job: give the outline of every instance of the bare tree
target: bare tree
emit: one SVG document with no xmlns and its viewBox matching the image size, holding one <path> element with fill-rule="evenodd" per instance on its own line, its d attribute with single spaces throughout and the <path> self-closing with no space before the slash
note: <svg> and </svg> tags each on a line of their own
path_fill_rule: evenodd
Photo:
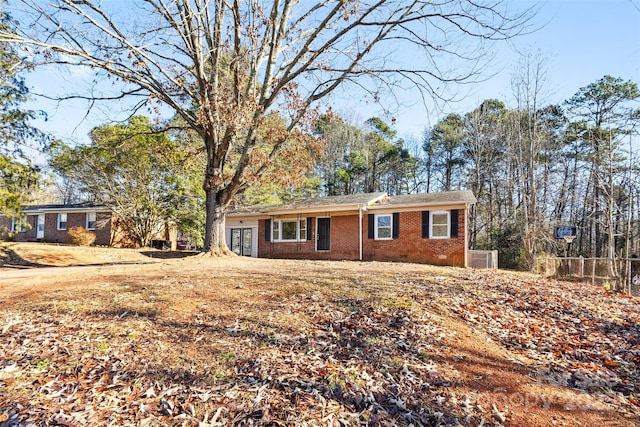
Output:
<svg viewBox="0 0 640 427">
<path fill-rule="evenodd" d="M 516 185 L 520 196 L 520 211 L 522 215 L 522 235 L 525 259 L 528 269 L 532 267 L 534 258 L 537 252 L 536 243 L 547 240 L 542 229 L 544 220 L 541 196 L 543 195 L 544 185 L 548 179 L 543 172 L 549 169 L 544 167 L 544 163 L 549 161 L 548 150 L 550 143 L 548 136 L 542 128 L 542 122 L 540 116 L 542 109 L 541 97 L 546 78 L 545 58 L 540 53 L 524 55 L 518 68 L 512 77 L 512 88 L 517 107 L 515 112 L 510 115 L 509 131 L 510 153 L 515 164 L 517 175 Z"/>
<path fill-rule="evenodd" d="M 508 169 L 505 161 L 506 145 L 504 134 L 504 117 L 508 111 L 502 101 L 494 100 L 484 100 L 479 107 L 465 115 L 465 122 L 464 155 L 467 160 L 467 184 L 480 202 L 474 206 L 470 221 L 470 242 L 476 245 L 478 236 L 483 234 L 491 236 L 494 230 L 503 226 L 500 216 L 500 182 L 505 181 L 503 177 L 504 171 Z M 490 242 L 489 248 L 493 248 L 493 244 Z"/>
<path fill-rule="evenodd" d="M 29 66 L 52 64 L 87 67 L 115 79 L 111 96 L 98 97 L 89 93 L 80 95 L 92 100 L 139 97 L 138 107 L 158 102 L 172 108 L 202 139 L 208 157 L 204 181 L 207 215 L 205 249 L 214 253 L 227 251 L 224 239 L 225 212 L 235 195 L 260 180 L 274 162 L 287 153 L 300 156 L 300 146 L 310 145 L 308 120 L 320 101 L 335 93 L 337 88 L 351 88 L 356 97 L 366 92 L 375 101 L 383 101 L 401 85 L 409 83 L 426 98 L 442 95 L 440 83 L 473 80 L 488 58 L 478 44 L 511 38 L 524 30 L 533 11 L 515 12 L 509 10 L 507 1 L 497 0 L 487 3 L 459 0 L 419 1 L 272 0 L 268 1 L 228 0 L 140 0 L 127 2 L 127 11 L 109 11 L 109 3 L 96 0 L 11 0 L 7 10 L 19 17 L 21 24 L 16 32 L 0 31 L 0 41 L 16 42 L 28 53 Z M 463 60 L 467 67 L 456 66 L 452 71 L 442 70 L 452 59 Z M 281 111 L 287 121 L 271 121 L 267 119 L 274 110 Z"/>
</svg>

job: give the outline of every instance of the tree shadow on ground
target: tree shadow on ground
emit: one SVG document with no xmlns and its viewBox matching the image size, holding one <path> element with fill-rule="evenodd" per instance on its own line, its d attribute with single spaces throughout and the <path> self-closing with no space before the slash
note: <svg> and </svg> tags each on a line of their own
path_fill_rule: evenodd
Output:
<svg viewBox="0 0 640 427">
<path fill-rule="evenodd" d="M 29 261 L 25 259 L 19 255 L 14 251 L 10 249 L 0 250 L 0 267 L 5 268 L 13 268 L 20 269 L 24 268 L 45 267 L 51 267 L 48 265 Z"/>
<path fill-rule="evenodd" d="M 69 264 L 67 259 L 62 259 L 63 262 L 68 262 L 63 265 L 58 265 L 55 263 L 36 262 L 26 259 L 13 250 L 9 249 L 0 250 L 0 268 L 22 270 L 38 268 L 57 268 L 80 267 L 101 266 L 124 265 L 153 263 L 155 261 L 124 261 L 102 262 L 88 262 L 90 263 L 73 262 Z M 172 258 L 178 258 L 176 255 Z M 56 259 L 60 261 L 61 257 Z"/>
<path fill-rule="evenodd" d="M 184 258 L 193 256 L 198 255 L 202 252 L 198 251 L 175 250 L 166 251 L 160 251 L 156 250 L 156 251 L 151 250 L 149 251 L 142 251 L 139 253 L 150 258 L 161 259 L 173 259 Z"/>
</svg>

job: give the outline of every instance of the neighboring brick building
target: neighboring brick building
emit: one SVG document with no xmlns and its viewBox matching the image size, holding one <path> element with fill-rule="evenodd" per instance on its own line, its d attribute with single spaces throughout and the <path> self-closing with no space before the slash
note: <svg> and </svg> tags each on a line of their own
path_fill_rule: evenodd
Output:
<svg viewBox="0 0 640 427">
<path fill-rule="evenodd" d="M 11 236 L 13 240 L 21 242 L 36 241 L 67 244 L 71 242 L 68 230 L 73 227 L 82 227 L 97 235 L 94 245 L 107 246 L 134 247 L 136 242 L 131 241 L 120 225 L 119 219 L 108 207 L 96 205 L 89 203 L 53 205 L 38 205 L 27 207 L 16 217 L 10 217 L 0 214 L 0 240 Z M 165 224 L 154 238 L 168 241 L 172 249 L 176 249 L 177 229 L 174 224 Z"/>
<path fill-rule="evenodd" d="M 374 193 L 316 198 L 275 206 L 263 206 L 234 211 L 227 214 L 226 227 L 227 242 L 230 248 L 239 255 L 269 258 L 281 258 L 415 262 L 439 265 L 468 266 L 468 207 L 476 201 L 471 191 L 448 192 L 396 196 L 390 197 L 383 193 Z"/>
<path fill-rule="evenodd" d="M 68 230 L 73 227 L 82 227 L 97 235 L 94 245 L 103 246 L 136 247 L 136 243 L 128 236 L 117 215 L 106 206 L 101 206 L 90 203 L 79 203 L 64 205 L 42 205 L 30 206 L 24 209 L 19 216 L 11 217 L 0 214 L 0 239 L 5 239 L 9 237 L 18 242 L 72 243 Z M 167 248 L 176 249 L 178 229 L 174 223 L 167 223 L 158 227 L 159 231 L 154 235 L 154 239 L 158 239 L 167 243 Z"/>
<path fill-rule="evenodd" d="M 54 243 L 70 243 L 68 229 L 79 226 L 91 231 L 96 234 L 95 245 L 113 245 L 113 237 L 112 222 L 113 216 L 112 211 L 108 208 L 87 203 L 80 204 L 56 205 L 35 205 L 24 209 L 19 217 L 8 217 L 0 214 L 0 238 L 6 238 L 10 233 L 15 241 L 40 241 Z"/>
</svg>

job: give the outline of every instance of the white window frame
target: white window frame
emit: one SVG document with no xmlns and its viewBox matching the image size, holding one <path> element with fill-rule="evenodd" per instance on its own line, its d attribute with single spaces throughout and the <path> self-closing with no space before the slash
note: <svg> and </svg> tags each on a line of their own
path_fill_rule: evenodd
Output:
<svg viewBox="0 0 640 427">
<path fill-rule="evenodd" d="M 376 214 L 374 217 L 375 224 L 374 231 L 374 240 L 393 240 L 393 214 Z M 389 225 L 380 227 L 379 222 L 379 218 L 383 217 L 389 217 Z M 380 237 L 379 232 L 379 228 L 388 229 L 389 231 L 389 237 Z"/>
<path fill-rule="evenodd" d="M 430 237 L 433 239 L 446 239 L 450 238 L 450 212 L 446 211 L 436 211 L 430 213 Z M 437 225 L 435 222 L 435 217 L 440 217 L 443 216 L 447 219 L 445 224 L 438 223 Z M 442 226 L 446 228 L 444 235 L 441 235 L 441 232 L 435 233 L 436 227 L 441 230 Z"/>
<path fill-rule="evenodd" d="M 307 218 L 299 219 L 294 219 L 272 220 L 272 241 L 277 242 L 302 242 L 306 241 L 307 231 Z M 283 239 L 283 234 L 284 228 L 283 223 L 296 223 L 296 228 L 295 233 L 298 238 L 288 239 Z"/>
<path fill-rule="evenodd" d="M 68 221 L 67 213 L 58 213 L 57 216 L 57 230 L 61 231 L 63 230 L 67 230 L 67 219 Z M 61 227 L 61 224 L 64 223 L 64 227 Z M 60 221 L 62 220 L 63 217 L 64 219 L 64 221 Z"/>
<path fill-rule="evenodd" d="M 88 230 L 95 230 L 96 228 L 97 215 L 96 212 L 87 212 L 86 215 L 86 227 L 84 227 Z M 90 214 L 93 218 L 92 222 L 90 219 Z M 91 223 L 93 223 L 92 227 Z"/>
<path fill-rule="evenodd" d="M 15 233 L 24 232 L 26 232 L 27 228 L 27 217 L 26 215 L 22 215 L 17 218 L 16 217 L 12 217 L 11 231 Z"/>
</svg>

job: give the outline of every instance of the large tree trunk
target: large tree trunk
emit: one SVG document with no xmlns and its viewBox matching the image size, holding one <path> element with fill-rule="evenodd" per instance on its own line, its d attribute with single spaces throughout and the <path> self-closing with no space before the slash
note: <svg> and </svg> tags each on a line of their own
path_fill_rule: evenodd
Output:
<svg viewBox="0 0 640 427">
<path fill-rule="evenodd" d="M 225 236 L 225 228 L 226 206 L 223 200 L 223 191 L 218 191 L 214 188 L 205 188 L 206 198 L 206 215 L 205 228 L 204 251 L 216 256 L 225 255 L 229 255 L 232 253 L 227 246 Z"/>
</svg>

